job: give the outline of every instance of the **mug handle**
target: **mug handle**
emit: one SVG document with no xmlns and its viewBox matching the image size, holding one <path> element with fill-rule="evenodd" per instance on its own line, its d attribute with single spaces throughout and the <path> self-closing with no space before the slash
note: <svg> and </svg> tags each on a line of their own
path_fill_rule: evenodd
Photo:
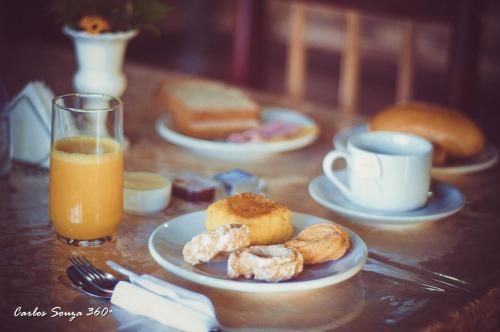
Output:
<svg viewBox="0 0 500 332">
<path fill-rule="evenodd" d="M 322 164 L 323 172 L 326 176 L 345 196 L 350 197 L 351 195 L 351 190 L 338 179 L 333 170 L 333 165 L 335 161 L 340 158 L 344 159 L 346 162 L 348 168 L 349 164 L 351 161 L 351 156 L 348 152 L 333 150 L 328 153 L 324 158 Z"/>
</svg>

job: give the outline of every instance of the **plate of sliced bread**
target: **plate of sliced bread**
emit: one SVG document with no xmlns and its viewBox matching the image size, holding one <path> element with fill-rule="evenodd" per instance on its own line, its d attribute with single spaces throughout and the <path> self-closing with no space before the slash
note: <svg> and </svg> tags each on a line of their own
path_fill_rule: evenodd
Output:
<svg viewBox="0 0 500 332">
<path fill-rule="evenodd" d="M 161 137 L 171 143 L 191 150 L 198 153 L 214 157 L 236 159 L 252 159 L 302 148 L 314 142 L 318 136 L 320 130 L 314 120 L 302 113 L 288 109 L 272 107 L 262 107 L 239 89 L 221 83 L 204 80 L 189 80 L 185 79 L 169 81 L 161 85 L 159 92 L 159 97 L 167 112 L 159 118 L 156 124 L 156 130 Z"/>
</svg>

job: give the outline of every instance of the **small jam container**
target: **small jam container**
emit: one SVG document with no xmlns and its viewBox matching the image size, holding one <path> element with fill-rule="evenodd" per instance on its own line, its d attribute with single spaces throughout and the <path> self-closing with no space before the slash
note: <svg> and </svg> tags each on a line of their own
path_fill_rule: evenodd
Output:
<svg viewBox="0 0 500 332">
<path fill-rule="evenodd" d="M 216 190 L 219 185 L 218 183 L 210 179 L 194 173 L 186 172 L 178 175 L 175 179 L 173 185 L 173 196 L 189 201 L 205 201 L 212 202 L 215 196 Z"/>
<path fill-rule="evenodd" d="M 152 214 L 162 210 L 168 206 L 170 200 L 172 188 L 172 184 L 170 180 L 163 176 L 155 173 L 145 172 L 125 172 L 124 177 L 124 211 L 131 214 L 143 215 Z"/>
</svg>

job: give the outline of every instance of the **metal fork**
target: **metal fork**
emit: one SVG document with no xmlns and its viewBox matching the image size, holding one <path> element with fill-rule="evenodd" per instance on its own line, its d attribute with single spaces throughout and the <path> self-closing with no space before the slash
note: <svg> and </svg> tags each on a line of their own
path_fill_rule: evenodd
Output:
<svg viewBox="0 0 500 332">
<path fill-rule="evenodd" d="M 98 298 L 105 299 L 109 300 L 112 295 L 111 293 L 103 292 L 98 289 L 92 284 L 91 284 L 85 280 L 72 264 L 66 270 L 67 274 L 70 284 L 63 283 L 80 291 L 88 295 Z"/>
<path fill-rule="evenodd" d="M 112 293 L 114 288 L 119 281 L 116 277 L 111 274 L 104 271 L 96 267 L 83 256 L 70 256 L 70 261 L 76 270 L 84 279 L 97 288 L 102 291 L 106 293 Z"/>
</svg>

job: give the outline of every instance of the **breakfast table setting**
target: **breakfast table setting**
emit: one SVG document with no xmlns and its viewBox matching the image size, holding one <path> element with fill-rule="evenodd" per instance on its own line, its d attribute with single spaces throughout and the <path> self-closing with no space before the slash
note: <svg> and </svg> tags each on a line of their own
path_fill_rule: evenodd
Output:
<svg viewBox="0 0 500 332">
<path fill-rule="evenodd" d="M 41 42 L 18 43 L 3 58 L 2 81 L 15 95 L 1 102 L 0 235 L 0 318 L 2 330 L 155 331 L 492 331 L 500 329 L 500 204 L 500 172 L 497 148 L 471 119 L 453 109 L 417 101 L 389 106 L 369 116 L 311 102 L 294 100 L 273 92 L 255 90 L 204 77 L 182 73 L 144 62 L 124 61 L 126 44 L 141 31 L 130 22 L 159 20 L 170 9 L 159 0 L 135 2 L 142 10 L 113 8 L 113 21 L 96 15 L 68 17 L 68 1 L 53 1 L 51 10 L 68 20 L 61 32 L 74 44 L 74 50 Z"/>
</svg>

